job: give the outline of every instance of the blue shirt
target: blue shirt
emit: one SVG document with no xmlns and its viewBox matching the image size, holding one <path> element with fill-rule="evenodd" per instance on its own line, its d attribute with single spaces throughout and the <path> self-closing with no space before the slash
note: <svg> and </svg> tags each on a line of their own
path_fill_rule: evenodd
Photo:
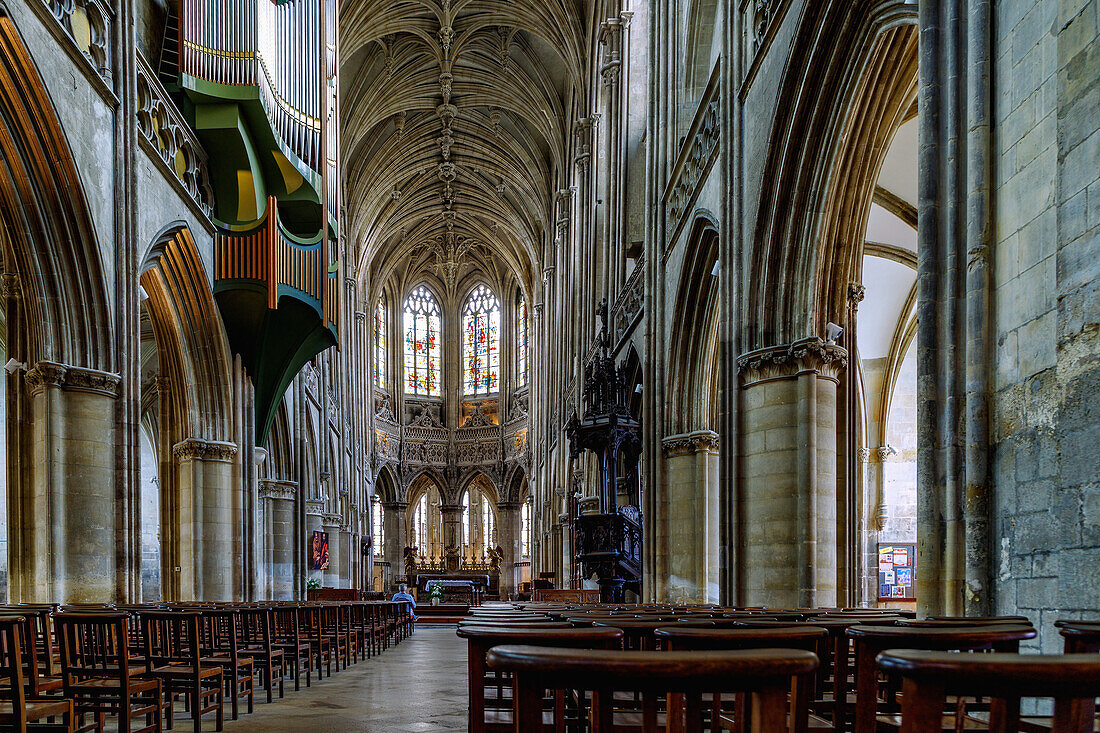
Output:
<svg viewBox="0 0 1100 733">
<path fill-rule="evenodd" d="M 399 592 L 394 594 L 392 601 L 403 601 L 408 603 L 411 608 L 415 609 L 417 604 L 414 598 L 408 592 Z"/>
</svg>

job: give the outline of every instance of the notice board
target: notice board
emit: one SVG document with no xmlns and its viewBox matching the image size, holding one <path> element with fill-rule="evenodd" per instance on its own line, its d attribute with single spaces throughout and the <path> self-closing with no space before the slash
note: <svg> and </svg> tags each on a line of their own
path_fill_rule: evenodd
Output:
<svg viewBox="0 0 1100 733">
<path fill-rule="evenodd" d="M 878 601 L 897 600 L 910 601 L 915 600 L 914 592 L 916 545 L 911 543 L 878 543 L 878 578 L 879 592 Z"/>
</svg>

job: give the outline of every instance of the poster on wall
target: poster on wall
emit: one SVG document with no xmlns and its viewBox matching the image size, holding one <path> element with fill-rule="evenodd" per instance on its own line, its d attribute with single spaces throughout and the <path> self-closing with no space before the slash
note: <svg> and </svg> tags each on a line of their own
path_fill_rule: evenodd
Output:
<svg viewBox="0 0 1100 733">
<path fill-rule="evenodd" d="M 915 544 L 900 543 L 878 544 L 878 568 L 879 600 L 915 600 L 914 591 L 914 581 L 916 548 Z"/>
<path fill-rule="evenodd" d="M 311 562 L 311 567 L 315 570 L 326 570 L 329 565 L 329 543 L 327 533 L 322 531 L 314 531 L 312 537 Z"/>
</svg>

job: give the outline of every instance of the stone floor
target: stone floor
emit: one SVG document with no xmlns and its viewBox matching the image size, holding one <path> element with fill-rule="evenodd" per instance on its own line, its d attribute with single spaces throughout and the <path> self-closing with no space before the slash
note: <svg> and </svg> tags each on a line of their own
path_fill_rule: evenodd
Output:
<svg viewBox="0 0 1100 733">
<path fill-rule="evenodd" d="M 467 670 L 466 643 L 455 636 L 455 626 L 441 627 L 418 627 L 411 637 L 377 657 L 358 663 L 318 683 L 315 677 L 312 687 L 296 693 L 289 687 L 286 697 L 271 704 L 260 702 L 252 715 L 242 715 L 237 722 L 226 719 L 224 733 L 397 733 L 465 730 L 467 721 Z M 183 733 L 191 730 L 190 721 L 177 719 L 175 730 Z M 203 720 L 203 731 L 216 729 L 211 715 Z"/>
</svg>

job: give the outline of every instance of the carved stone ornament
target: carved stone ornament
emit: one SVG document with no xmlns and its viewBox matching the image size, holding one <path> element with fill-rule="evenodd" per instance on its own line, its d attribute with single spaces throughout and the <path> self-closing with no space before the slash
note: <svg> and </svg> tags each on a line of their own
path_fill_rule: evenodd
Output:
<svg viewBox="0 0 1100 733">
<path fill-rule="evenodd" d="M 21 294 L 21 288 L 18 274 L 14 273 L 3 273 L 0 277 L 0 298 L 7 299 L 18 299 Z"/>
<path fill-rule="evenodd" d="M 857 449 L 857 454 L 859 462 L 864 463 L 868 463 L 869 461 L 871 452 L 869 448 L 863 447 Z"/>
<path fill-rule="evenodd" d="M 435 415 L 430 406 L 424 405 L 418 415 L 408 425 L 414 427 L 443 428 L 442 423 Z"/>
<path fill-rule="evenodd" d="M 662 440 L 662 451 L 666 457 L 671 457 L 687 455 L 694 455 L 701 452 L 717 452 L 719 448 L 719 437 L 717 433 L 707 430 L 703 430 L 690 433 L 670 436 Z"/>
<path fill-rule="evenodd" d="M 210 461 L 231 461 L 237 454 L 237 447 L 232 443 L 217 441 L 206 441 L 194 438 L 188 438 L 173 446 L 173 453 L 177 460 L 182 461 L 197 460 Z"/>
<path fill-rule="evenodd" d="M 306 499 L 306 514 L 310 516 L 316 516 L 320 517 L 324 515 L 324 507 L 323 509 L 324 499 Z"/>
<path fill-rule="evenodd" d="M 65 375 L 65 389 L 69 390 L 93 392 L 113 397 L 118 396 L 121 375 L 90 369 L 69 367 Z"/>
<path fill-rule="evenodd" d="M 297 483 L 292 481 L 277 480 L 271 479 L 262 479 L 260 482 L 259 495 L 261 499 L 284 500 L 294 500 L 297 493 Z"/>
<path fill-rule="evenodd" d="M 481 405 L 475 405 L 466 420 L 461 427 L 466 428 L 485 427 L 494 425 L 489 418 L 484 412 Z"/>
<path fill-rule="evenodd" d="M 33 394 L 48 386 L 60 386 L 65 376 L 66 366 L 57 363 L 44 361 L 37 364 L 25 374 L 25 379 Z"/>
<path fill-rule="evenodd" d="M 391 422 L 397 422 L 393 412 L 390 397 L 386 395 L 382 395 L 379 401 L 379 405 L 376 414 L 377 418 Z"/>
<path fill-rule="evenodd" d="M 342 517 L 337 514 L 322 514 L 322 526 L 331 529 L 338 529 L 342 527 Z"/>
<path fill-rule="evenodd" d="M 810 337 L 790 344 L 756 350 L 737 358 L 738 369 L 745 387 L 762 382 L 780 379 L 790 379 L 807 372 L 816 372 L 820 377 L 836 380 L 847 365 L 847 351 L 838 345 L 826 343 L 822 338 Z"/>
</svg>

